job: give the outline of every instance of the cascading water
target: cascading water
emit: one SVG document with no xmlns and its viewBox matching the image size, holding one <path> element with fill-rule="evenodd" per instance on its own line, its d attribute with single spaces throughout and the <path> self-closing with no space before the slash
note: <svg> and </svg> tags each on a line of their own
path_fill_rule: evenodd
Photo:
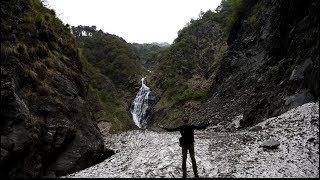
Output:
<svg viewBox="0 0 320 180">
<path fill-rule="evenodd" d="M 140 128 L 146 128 L 147 125 L 150 119 L 150 117 L 151 109 L 155 101 L 155 96 L 150 89 L 146 84 L 146 77 L 145 77 L 141 79 L 141 82 L 142 84 L 131 106 L 131 108 L 130 112 L 131 112 L 134 123 Z"/>
</svg>

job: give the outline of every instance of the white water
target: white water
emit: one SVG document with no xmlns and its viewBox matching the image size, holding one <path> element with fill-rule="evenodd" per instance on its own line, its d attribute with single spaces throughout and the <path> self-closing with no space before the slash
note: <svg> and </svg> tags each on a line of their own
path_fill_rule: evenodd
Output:
<svg viewBox="0 0 320 180">
<path fill-rule="evenodd" d="M 146 77 L 145 77 L 141 79 L 141 84 L 142 84 L 133 102 L 133 107 L 131 108 L 131 112 L 134 123 L 140 128 L 145 128 L 145 127 L 147 123 L 147 119 L 148 113 L 147 115 L 150 106 L 148 102 L 149 99 L 151 98 L 150 95 L 151 90 L 150 89 L 145 83 Z"/>
</svg>

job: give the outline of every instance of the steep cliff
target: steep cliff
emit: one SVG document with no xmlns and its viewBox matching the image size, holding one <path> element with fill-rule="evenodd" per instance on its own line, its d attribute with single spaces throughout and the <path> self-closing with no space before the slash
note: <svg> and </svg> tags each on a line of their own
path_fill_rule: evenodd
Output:
<svg viewBox="0 0 320 180">
<path fill-rule="evenodd" d="M 1 2 L 1 132 L 1 177 L 41 177 L 45 176 L 54 177 L 79 170 L 101 161 L 113 153 L 105 147 L 101 134 L 91 114 L 87 101 L 88 79 L 84 74 L 74 39 L 71 34 L 68 25 L 64 26 L 60 20 L 55 17 L 55 12 L 46 8 L 39 0 L 7 0 Z"/>
<path fill-rule="evenodd" d="M 285 0 L 261 1 L 247 0 L 242 2 L 239 8 L 236 21 L 231 29 L 228 39 L 229 48 L 226 55 L 221 62 L 220 67 L 214 80 L 207 98 L 206 102 L 196 111 L 192 115 L 193 120 L 204 121 L 215 118 L 215 122 L 228 125 L 231 119 L 237 116 L 242 117 L 240 125 L 246 127 L 257 123 L 270 117 L 276 116 L 293 108 L 308 102 L 319 101 L 319 1 L 291 1 Z"/>
</svg>

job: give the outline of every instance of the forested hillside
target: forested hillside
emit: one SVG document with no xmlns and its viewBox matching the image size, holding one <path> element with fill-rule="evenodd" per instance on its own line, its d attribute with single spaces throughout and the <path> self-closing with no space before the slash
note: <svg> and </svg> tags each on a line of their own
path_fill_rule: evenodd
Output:
<svg viewBox="0 0 320 180">
<path fill-rule="evenodd" d="M 116 132 L 120 130 L 126 130 L 136 128 L 130 116 L 129 109 L 130 105 L 136 94 L 140 85 L 140 79 L 147 71 L 142 66 L 139 60 L 139 57 L 131 45 L 121 38 L 115 35 L 105 33 L 101 30 L 96 30 L 96 26 L 79 26 L 77 27 L 72 27 L 72 32 L 80 49 L 82 56 L 82 60 L 86 66 L 84 68 L 90 78 L 89 89 L 89 96 L 92 97 L 91 106 L 94 110 L 94 115 L 98 122 L 108 122 L 113 123 L 109 132 Z"/>
<path fill-rule="evenodd" d="M 145 44 L 132 43 L 132 47 L 133 46 L 136 53 L 139 57 L 140 62 L 143 66 L 146 69 L 150 71 L 151 70 L 158 64 L 157 59 L 159 54 L 161 50 L 165 49 L 168 46 L 162 46 L 161 48 L 160 44 L 154 44 L 156 43 L 151 44 L 143 43 Z"/>
</svg>

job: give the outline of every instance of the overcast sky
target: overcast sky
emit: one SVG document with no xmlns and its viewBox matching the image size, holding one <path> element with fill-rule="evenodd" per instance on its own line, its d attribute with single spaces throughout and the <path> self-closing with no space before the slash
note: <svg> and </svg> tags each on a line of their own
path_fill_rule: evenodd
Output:
<svg viewBox="0 0 320 180">
<path fill-rule="evenodd" d="M 47 0 L 49 8 L 55 10 L 57 15 L 65 24 L 69 24 L 73 26 L 84 25 L 89 26 L 96 25 L 98 30 L 100 29 L 107 33 L 114 34 L 123 38 L 128 42 L 146 43 L 159 42 L 167 42 L 171 44 L 177 36 L 177 32 L 184 27 L 186 23 L 192 19 L 197 19 L 200 11 L 206 12 L 208 9 L 214 11 L 219 4 L 221 0 Z"/>
</svg>

